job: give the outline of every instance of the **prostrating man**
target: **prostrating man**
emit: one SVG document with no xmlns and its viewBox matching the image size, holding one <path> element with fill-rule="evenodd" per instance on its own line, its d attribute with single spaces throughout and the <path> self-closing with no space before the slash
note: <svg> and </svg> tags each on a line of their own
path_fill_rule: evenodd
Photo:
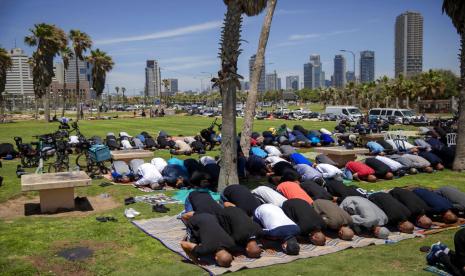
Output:
<svg viewBox="0 0 465 276">
<path fill-rule="evenodd" d="M 200 257 L 213 254 L 218 265 L 224 267 L 229 267 L 233 259 L 232 253 L 235 252 L 237 247 L 234 241 L 220 225 L 216 217 L 207 213 L 197 213 L 187 220 L 186 224 L 191 233 L 193 242 L 189 241 L 181 241 L 181 247 L 194 263 L 198 263 Z"/>
<path fill-rule="evenodd" d="M 425 229 L 429 229 L 432 225 L 432 221 L 426 214 L 430 209 L 428 205 L 419 197 L 410 190 L 397 187 L 388 192 L 392 195 L 392 196 L 408 208 L 411 213 L 410 220 L 414 222 L 418 226 Z"/>
<path fill-rule="evenodd" d="M 422 172 L 432 173 L 433 169 L 430 162 L 424 158 L 418 155 L 414 154 L 404 154 L 402 155 L 391 155 L 390 158 L 397 161 L 406 167 L 410 168 L 414 168 L 419 171 Z"/>
<path fill-rule="evenodd" d="M 323 178 L 323 174 L 313 167 L 306 164 L 298 164 L 294 166 L 295 170 L 298 172 L 301 177 L 302 181 L 309 180 L 314 180 L 319 178 Z"/>
<path fill-rule="evenodd" d="M 238 184 L 230 185 L 225 188 L 223 192 L 222 197 L 225 206 L 235 206 L 245 211 L 248 216 L 253 216 L 254 212 L 257 207 L 261 205 L 261 203 L 251 192 L 246 186 Z"/>
<path fill-rule="evenodd" d="M 352 174 L 354 180 L 365 180 L 369 182 L 376 182 L 377 179 L 375 175 L 375 172 L 372 168 L 365 164 L 361 162 L 353 161 L 349 161 L 346 165 L 346 167 Z"/>
<path fill-rule="evenodd" d="M 338 232 L 338 236 L 343 240 L 352 240 L 354 233 L 350 227 L 353 222 L 351 216 L 345 211 L 332 201 L 321 199 L 319 199 L 314 201 L 313 205 L 314 209 L 320 216 L 324 221 L 328 229 L 334 230 Z"/>
<path fill-rule="evenodd" d="M 340 207 L 350 214 L 352 218 L 353 224 L 358 227 L 354 227 L 355 230 L 359 227 L 363 228 L 371 232 L 376 237 L 382 239 L 387 239 L 390 233 L 389 229 L 382 227 L 388 223 L 388 218 L 386 214 L 376 205 L 366 198 L 358 196 L 348 196 L 341 202 Z"/>
<path fill-rule="evenodd" d="M 263 227 L 263 233 L 267 238 L 281 240 L 282 242 L 282 248 L 285 253 L 289 255 L 299 255 L 300 247 L 295 237 L 300 234 L 300 230 L 296 223 L 286 216 L 283 210 L 279 207 L 272 204 L 263 204 L 256 208 L 254 215 L 254 219 L 259 222 Z"/>
<path fill-rule="evenodd" d="M 291 160 L 293 164 L 297 165 L 298 164 L 306 164 L 310 166 L 313 166 L 313 163 L 309 160 L 303 155 L 300 153 L 297 152 L 290 155 L 290 160 Z"/>
<path fill-rule="evenodd" d="M 321 173 L 323 178 L 326 179 L 342 179 L 343 172 L 338 168 L 335 166 L 330 164 L 320 163 L 315 168 Z"/>
<path fill-rule="evenodd" d="M 432 167 L 437 170 L 443 170 L 444 168 L 443 162 L 440 157 L 437 156 L 437 155 L 430 151 L 421 151 L 417 154 L 420 156 L 424 158 L 430 162 Z"/>
<path fill-rule="evenodd" d="M 301 199 L 305 201 L 309 204 L 313 204 L 313 201 L 311 197 L 304 191 L 300 185 L 299 181 L 294 179 L 288 179 L 290 180 L 280 183 L 277 187 L 277 191 L 281 193 L 285 197 L 288 199 L 297 198 Z"/>
<path fill-rule="evenodd" d="M 454 208 L 455 209 L 461 212 L 465 212 L 465 193 L 462 192 L 456 188 L 451 186 L 444 186 L 439 188 L 436 192 L 451 202 Z"/>
<path fill-rule="evenodd" d="M 269 203 L 279 207 L 283 206 L 282 205 L 287 199 L 282 195 L 271 188 L 266 186 L 260 186 L 251 191 L 262 203 Z"/>
<path fill-rule="evenodd" d="M 394 160 L 388 157 L 384 156 L 376 156 L 375 158 L 380 161 L 387 165 L 394 174 L 399 176 L 403 176 L 405 173 L 405 168 L 401 163 Z"/>
<path fill-rule="evenodd" d="M 192 149 L 189 144 L 188 144 L 182 140 L 179 139 L 175 140 L 173 138 L 174 144 L 174 149 L 170 150 L 170 153 L 174 155 L 189 155 L 192 153 Z"/>
<path fill-rule="evenodd" d="M 189 176 L 183 167 L 180 166 L 175 164 L 173 164 L 165 166 L 161 173 L 165 182 L 167 185 L 172 187 L 177 188 L 185 187 L 189 185 Z"/>
<path fill-rule="evenodd" d="M 370 195 L 368 199 L 378 206 L 388 217 L 388 224 L 394 226 L 398 228 L 400 232 L 407 233 L 413 233 L 414 225 L 408 220 L 411 216 L 410 210 L 388 193 L 382 192 L 378 192 Z"/>
<path fill-rule="evenodd" d="M 418 196 L 431 208 L 429 210 L 432 216 L 440 216 L 443 222 L 447 224 L 451 224 L 457 222 L 458 218 L 452 211 L 453 207 L 452 203 L 444 197 L 434 192 L 424 188 L 416 188 L 412 191 Z"/>
<path fill-rule="evenodd" d="M 374 173 L 377 178 L 382 179 L 390 180 L 393 178 L 393 174 L 389 166 L 384 163 L 376 158 L 369 158 L 365 159 L 365 164 L 374 170 L 375 173 Z"/>
<path fill-rule="evenodd" d="M 270 172 L 267 167 L 264 159 L 258 156 L 254 155 L 250 155 L 246 162 L 246 169 L 249 174 L 255 176 L 265 176 Z"/>
<path fill-rule="evenodd" d="M 325 223 L 322 218 L 318 215 L 312 206 L 305 201 L 298 198 L 290 199 L 285 201 L 282 207 L 283 210 L 286 215 L 299 226 L 300 230 L 300 235 L 304 237 L 309 237 L 311 242 L 316 245 L 321 246 L 325 245 L 326 238 L 322 231 L 325 227 Z"/>
<path fill-rule="evenodd" d="M 340 203 L 347 197 L 350 196 L 358 196 L 363 197 L 365 196 L 356 189 L 356 188 L 352 186 L 348 186 L 344 185 L 342 181 L 332 179 L 330 180 L 326 180 L 325 185 L 326 188 L 329 193 L 333 196 L 334 200 Z"/>
<path fill-rule="evenodd" d="M 149 186 L 153 189 L 160 189 L 163 182 L 163 178 L 161 174 L 157 169 L 155 166 L 150 163 L 145 163 L 138 167 L 137 176 L 138 174 L 139 178 L 135 183 L 136 186 Z"/>
<path fill-rule="evenodd" d="M 300 183 L 300 185 L 305 192 L 314 200 L 319 199 L 324 199 L 332 201 L 336 199 L 323 187 L 319 184 L 318 185 L 315 181 L 307 180 Z"/>
<path fill-rule="evenodd" d="M 185 202 L 185 212 L 182 216 L 182 220 L 187 221 L 194 213 L 207 213 L 215 215 L 219 215 L 223 209 L 211 196 L 208 192 L 192 191 L 188 196 Z"/>
</svg>

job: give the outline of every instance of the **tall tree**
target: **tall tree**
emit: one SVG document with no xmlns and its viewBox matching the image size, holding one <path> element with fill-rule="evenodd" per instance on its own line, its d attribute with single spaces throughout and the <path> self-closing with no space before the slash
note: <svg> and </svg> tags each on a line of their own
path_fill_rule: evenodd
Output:
<svg viewBox="0 0 465 276">
<path fill-rule="evenodd" d="M 74 50 L 75 63 L 76 81 L 76 96 L 77 102 L 76 106 L 77 108 L 77 112 L 76 119 L 79 120 L 81 113 L 81 104 L 82 94 L 80 90 L 80 86 L 79 69 L 78 62 L 84 60 L 84 54 L 87 50 L 91 48 L 92 44 L 92 41 L 89 35 L 79 30 L 70 30 L 69 37 L 72 42 L 72 46 Z"/>
<path fill-rule="evenodd" d="M 465 170 L 465 1 L 461 0 L 444 0 L 442 10 L 447 13 L 460 36 L 461 46 L 459 57 L 460 61 L 460 70 L 461 84 L 459 98 L 459 108 L 458 131 L 455 159 L 453 165 L 453 169 L 462 171 Z"/>
<path fill-rule="evenodd" d="M 0 47 L 0 111 L 0 116 L 3 121 L 4 115 L 4 105 L 3 92 L 5 91 L 7 71 L 11 68 L 13 64 L 12 63 L 11 57 L 5 49 Z"/>
<path fill-rule="evenodd" d="M 124 107 L 125 101 L 125 94 L 126 88 L 125 87 L 121 87 L 122 95 L 122 101 Z"/>
<path fill-rule="evenodd" d="M 119 92 L 120 88 L 117 86 L 115 87 L 116 95 L 116 101 L 118 104 Z"/>
<path fill-rule="evenodd" d="M 33 61 L 33 75 L 35 91 L 37 97 L 42 98 L 44 95 L 44 116 L 47 123 L 50 119 L 50 89 L 49 87 L 52 81 L 54 75 L 53 68 L 53 59 L 67 43 L 67 38 L 64 31 L 54 25 L 43 23 L 35 24 L 33 29 L 30 29 L 31 35 L 25 37 L 24 42 L 30 46 L 38 46 L 32 57 Z"/>
<path fill-rule="evenodd" d="M 66 100 L 69 96 L 67 92 L 66 83 L 66 74 L 69 67 L 69 62 L 73 57 L 73 53 L 70 48 L 66 46 L 67 47 L 62 48 L 59 53 L 61 57 L 63 62 L 64 72 L 63 91 L 62 96 L 62 105 L 63 103 L 62 110 L 62 115 L 60 116 L 64 117 L 65 113 L 66 104 Z"/>
<path fill-rule="evenodd" d="M 251 79 L 250 89 L 247 96 L 244 118 L 240 143 L 243 154 L 247 157 L 249 156 L 250 142 L 250 137 L 252 132 L 258 94 L 258 86 L 262 68 L 264 61 L 265 52 L 270 31 L 273 15 L 278 0 L 269 0 L 267 10 L 262 27 L 255 61 L 253 67 Z"/>
<path fill-rule="evenodd" d="M 221 59 L 221 69 L 218 73 L 218 78 L 212 79 L 216 86 L 219 86 L 222 97 L 222 137 L 221 150 L 222 152 L 220 164 L 221 167 L 219 179 L 219 189 L 223 190 L 227 185 L 239 183 L 237 173 L 237 151 L 235 110 L 236 106 L 236 90 L 241 87 L 239 80 L 241 76 L 237 74 L 237 64 L 239 56 L 241 52 L 240 47 L 242 15 L 244 13 L 249 16 L 258 15 L 266 6 L 267 0 L 224 0 L 227 10 L 224 20 L 221 35 L 221 44 L 219 56 Z"/>
<path fill-rule="evenodd" d="M 96 92 L 97 100 L 98 113 L 97 117 L 100 118 L 100 112 L 101 96 L 103 93 L 105 87 L 106 75 L 113 67 L 114 63 L 111 57 L 104 52 L 99 49 L 95 49 L 97 50 L 92 50 L 89 57 L 87 57 L 87 61 L 93 65 L 92 70 L 92 74 L 93 82 L 92 86 L 95 92 Z"/>
</svg>

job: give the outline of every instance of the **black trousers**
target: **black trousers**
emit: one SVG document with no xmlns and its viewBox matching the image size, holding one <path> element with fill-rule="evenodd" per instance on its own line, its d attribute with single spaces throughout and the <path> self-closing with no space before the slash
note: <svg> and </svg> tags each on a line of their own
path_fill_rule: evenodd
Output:
<svg viewBox="0 0 465 276">
<path fill-rule="evenodd" d="M 446 270 L 453 275 L 465 276 L 465 228 L 460 229 L 462 230 L 457 231 L 454 237 L 455 252 L 451 250 L 448 255 L 443 253 L 439 256 L 439 260 Z"/>
</svg>

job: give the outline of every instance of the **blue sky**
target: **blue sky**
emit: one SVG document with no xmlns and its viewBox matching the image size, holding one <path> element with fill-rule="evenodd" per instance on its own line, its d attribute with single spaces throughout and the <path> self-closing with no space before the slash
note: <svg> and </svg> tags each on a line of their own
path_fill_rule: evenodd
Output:
<svg viewBox="0 0 465 276">
<path fill-rule="evenodd" d="M 112 56 L 116 65 L 107 79 L 111 90 L 116 86 L 125 86 L 128 91 L 137 93 L 143 90 L 145 78 L 144 69 L 146 59 L 156 59 L 160 62 L 162 78 L 178 78 L 180 90 L 197 89 L 208 82 L 209 73 L 217 72 L 220 64 L 217 58 L 220 28 L 226 8 L 222 0 L 134 0 L 130 1 L 114 0 L 82 0 L 78 1 L 60 0 L 0 0 L 0 46 L 11 49 L 15 44 L 30 53 L 34 50 L 23 44 L 23 38 L 35 23 L 45 22 L 58 25 L 66 31 L 75 28 L 88 33 L 94 41 L 94 48 L 100 48 Z M 332 0 L 321 1 L 299 0 L 278 0 L 266 54 L 267 72 L 276 70 L 284 86 L 286 76 L 297 74 L 302 78 L 303 64 L 309 60 L 310 54 L 320 54 L 327 80 L 331 76 L 333 69 L 333 59 L 340 49 L 349 49 L 355 51 L 374 50 L 376 55 L 376 75 L 394 76 L 394 24 L 396 16 L 407 10 L 420 11 L 424 18 L 424 70 L 431 68 L 446 68 L 458 73 L 458 58 L 459 38 L 448 17 L 441 12 L 442 0 Z M 245 18 L 242 36 L 245 41 L 242 46 L 243 51 L 239 61 L 239 72 L 248 80 L 248 59 L 256 50 L 264 13 L 258 16 Z M 347 55 L 348 70 L 352 68 L 352 56 Z"/>
</svg>

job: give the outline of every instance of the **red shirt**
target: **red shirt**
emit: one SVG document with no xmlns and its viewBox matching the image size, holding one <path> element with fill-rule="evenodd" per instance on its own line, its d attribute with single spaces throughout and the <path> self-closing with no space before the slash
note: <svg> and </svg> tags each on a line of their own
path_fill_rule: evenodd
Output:
<svg viewBox="0 0 465 276">
<path fill-rule="evenodd" d="M 277 191 L 281 193 L 282 195 L 288 199 L 298 198 L 304 200 L 310 204 L 311 206 L 313 203 L 313 201 L 311 197 L 301 188 L 300 184 L 299 184 L 295 182 L 283 182 L 277 186 Z"/>
<path fill-rule="evenodd" d="M 375 174 L 375 171 L 364 163 L 353 161 L 351 161 L 346 164 L 346 168 L 350 170 L 353 173 L 357 173 L 359 177 L 366 177 L 366 176 Z"/>
</svg>

